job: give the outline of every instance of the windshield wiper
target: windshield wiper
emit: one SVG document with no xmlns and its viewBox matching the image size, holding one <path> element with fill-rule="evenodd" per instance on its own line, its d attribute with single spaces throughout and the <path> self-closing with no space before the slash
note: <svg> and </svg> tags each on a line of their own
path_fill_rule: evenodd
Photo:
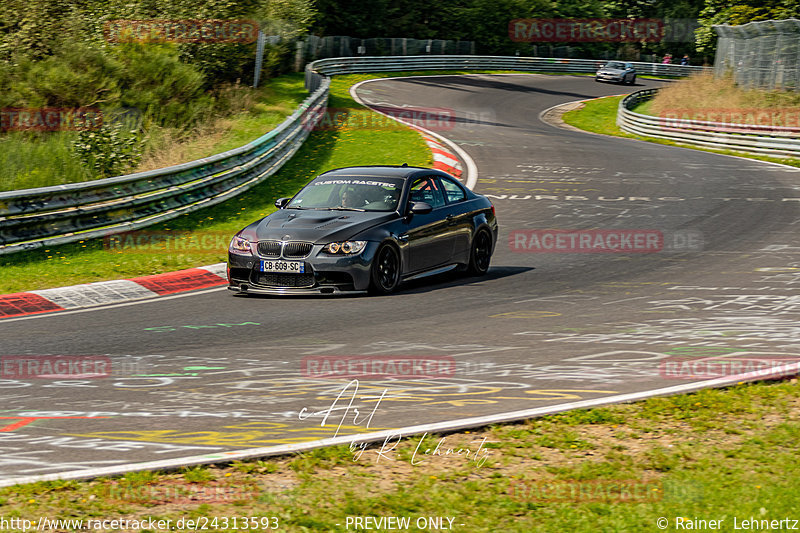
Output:
<svg viewBox="0 0 800 533">
<path fill-rule="evenodd" d="M 361 208 L 347 207 L 342 206 L 338 207 L 330 208 L 328 209 L 339 210 L 345 210 L 354 211 L 365 212 L 366 210 Z"/>
</svg>

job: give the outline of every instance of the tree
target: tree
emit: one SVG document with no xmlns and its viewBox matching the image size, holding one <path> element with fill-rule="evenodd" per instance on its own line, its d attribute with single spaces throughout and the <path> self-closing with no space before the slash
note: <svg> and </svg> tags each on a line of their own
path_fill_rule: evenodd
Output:
<svg viewBox="0 0 800 533">
<path fill-rule="evenodd" d="M 710 56 L 716 51 L 716 33 L 712 26 L 724 24 L 735 25 L 741 25 L 756 21 L 769 20 L 777 20 L 800 17 L 800 4 L 794 0 L 706 0 L 699 17 L 700 26 L 696 32 L 696 47 L 699 53 Z"/>
</svg>

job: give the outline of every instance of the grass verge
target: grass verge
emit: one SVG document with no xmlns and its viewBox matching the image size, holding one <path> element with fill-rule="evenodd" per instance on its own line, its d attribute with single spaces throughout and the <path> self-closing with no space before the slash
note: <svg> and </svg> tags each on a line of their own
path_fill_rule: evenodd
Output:
<svg viewBox="0 0 800 533">
<path fill-rule="evenodd" d="M 148 130 L 146 146 L 141 163 L 132 172 L 164 167 L 212 155 L 245 144 L 278 125 L 295 110 L 307 95 L 302 74 L 298 73 L 270 79 L 257 89 L 241 86 L 231 87 L 218 97 L 228 103 L 230 110 L 225 116 L 218 116 L 190 133 L 174 128 L 153 127 Z M 72 152 L 71 143 L 78 138 L 78 132 L 63 131 L 42 134 L 13 132 L 0 136 L 0 191 L 51 186 L 96 179 L 92 172 L 86 169 Z"/>
<path fill-rule="evenodd" d="M 562 119 L 565 123 L 584 130 L 596 133 L 640 140 L 661 144 L 696 149 L 719 154 L 736 156 L 800 167 L 800 160 L 791 158 L 782 158 L 756 155 L 728 150 L 718 150 L 691 145 L 658 138 L 634 135 L 629 134 L 619 129 L 616 123 L 617 110 L 622 96 L 610 96 L 586 101 L 581 108 L 569 111 L 562 115 Z M 653 107 L 652 102 L 645 102 L 634 109 L 637 113 L 648 114 L 652 113 Z"/>
<path fill-rule="evenodd" d="M 584 102 L 581 108 L 566 112 L 562 116 L 562 120 L 568 124 L 587 131 L 609 135 L 623 136 L 632 137 L 620 130 L 616 124 L 616 115 L 618 106 L 622 96 L 609 96 L 598 98 Z"/>
<path fill-rule="evenodd" d="M 769 520 L 796 518 L 800 492 L 796 480 L 800 472 L 800 387 L 795 379 L 777 382 L 745 384 L 684 395 L 578 411 L 458 433 L 409 437 L 385 446 L 325 448 L 306 453 L 215 467 L 195 467 L 172 473 L 140 472 L 113 479 L 45 482 L 0 489 L 0 515 L 34 520 L 39 517 L 82 519 L 177 520 L 182 518 L 205 521 L 209 531 L 233 531 L 233 517 L 276 517 L 281 532 L 366 530 L 346 523 L 349 516 L 409 517 L 413 524 L 421 517 L 453 517 L 453 530 L 475 532 L 656 531 L 659 518 L 667 519 L 667 530 L 698 529 L 699 520 L 722 520 L 722 531 L 734 531 L 734 520 Z M 471 450 L 469 454 L 445 453 L 458 448 Z"/>
<path fill-rule="evenodd" d="M 6 191 L 80 182 L 90 179 L 90 174 L 73 154 L 70 146 L 72 142 L 78 138 L 78 134 L 73 132 L 54 132 L 40 139 L 32 140 L 30 135 L 22 132 L 8 132 L 0 136 L 0 191 Z"/>
<path fill-rule="evenodd" d="M 266 80 L 258 89 L 239 88 L 225 96 L 226 101 L 236 102 L 229 116 L 219 117 L 186 139 L 179 131 L 171 129 L 160 129 L 153 133 L 149 149 L 136 171 L 150 170 L 182 163 L 209 156 L 239 147 L 257 138 L 277 126 L 293 113 L 308 95 L 304 85 L 304 73 L 293 73 Z"/>
</svg>

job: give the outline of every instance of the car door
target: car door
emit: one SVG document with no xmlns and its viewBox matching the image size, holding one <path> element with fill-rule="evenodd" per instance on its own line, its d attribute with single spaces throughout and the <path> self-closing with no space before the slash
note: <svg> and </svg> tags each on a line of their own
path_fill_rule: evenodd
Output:
<svg viewBox="0 0 800 533">
<path fill-rule="evenodd" d="M 455 262 L 465 262 L 469 260 L 470 245 L 474 227 L 473 218 L 475 214 L 471 208 L 466 192 L 462 186 L 454 180 L 446 177 L 440 177 L 439 180 L 442 185 L 442 190 L 445 195 L 447 205 L 443 213 L 448 224 L 448 231 L 453 241 L 453 256 Z"/>
<path fill-rule="evenodd" d="M 454 249 L 454 241 L 445 212 L 447 206 L 442 188 L 435 176 L 431 176 L 416 179 L 411 185 L 406 213 L 409 213 L 405 223 L 405 234 L 400 238 L 408 244 L 405 248 L 406 255 L 404 259 L 407 266 L 406 272 L 411 273 L 426 270 L 451 263 Z M 410 214 L 409 210 L 414 202 L 425 202 L 431 205 L 433 209 L 429 214 Z"/>
</svg>

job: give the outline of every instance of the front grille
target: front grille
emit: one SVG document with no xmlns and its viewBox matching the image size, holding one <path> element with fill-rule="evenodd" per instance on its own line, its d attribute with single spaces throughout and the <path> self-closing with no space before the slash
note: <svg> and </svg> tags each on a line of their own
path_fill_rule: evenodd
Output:
<svg viewBox="0 0 800 533">
<path fill-rule="evenodd" d="M 282 244 L 280 241 L 259 241 L 258 244 L 258 252 L 260 256 L 267 257 L 279 257 L 281 252 Z"/>
<path fill-rule="evenodd" d="M 271 273 L 260 273 L 258 277 L 258 284 L 273 287 L 285 287 L 292 288 L 313 286 L 314 282 L 314 274 L 293 274 Z"/>
<path fill-rule="evenodd" d="M 311 251 L 312 247 L 312 243 L 302 242 L 288 242 L 284 244 L 283 253 L 284 257 L 289 258 L 303 258 L 307 256 Z"/>
<path fill-rule="evenodd" d="M 277 258 L 282 256 L 286 258 L 296 259 L 305 257 L 311 252 L 313 245 L 307 242 L 286 242 L 271 240 L 269 241 L 260 241 L 257 248 L 260 256 Z"/>
</svg>

